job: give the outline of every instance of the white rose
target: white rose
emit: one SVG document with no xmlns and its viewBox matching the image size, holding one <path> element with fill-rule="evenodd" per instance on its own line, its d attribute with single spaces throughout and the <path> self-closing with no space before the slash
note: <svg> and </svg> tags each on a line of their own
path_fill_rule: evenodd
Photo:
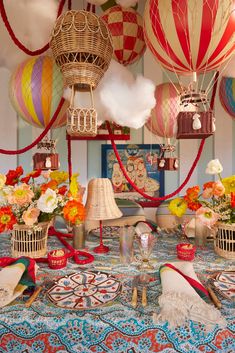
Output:
<svg viewBox="0 0 235 353">
<path fill-rule="evenodd" d="M 223 168 L 219 160 L 217 159 L 213 160 L 211 160 L 207 165 L 206 171 L 204 171 L 208 174 L 213 174 L 211 175 L 220 174 L 223 170 Z"/>
<path fill-rule="evenodd" d="M 56 192 L 48 188 L 45 193 L 41 195 L 37 202 L 37 208 L 41 211 L 47 213 L 52 213 L 57 206 L 58 202 L 57 196 Z"/>
</svg>

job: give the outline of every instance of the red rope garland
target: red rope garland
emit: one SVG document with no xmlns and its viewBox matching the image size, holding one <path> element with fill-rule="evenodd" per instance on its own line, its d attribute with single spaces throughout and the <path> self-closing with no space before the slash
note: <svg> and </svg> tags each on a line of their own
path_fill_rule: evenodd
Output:
<svg viewBox="0 0 235 353">
<path fill-rule="evenodd" d="M 12 40 L 17 47 L 21 50 L 28 55 L 33 56 L 41 55 L 43 53 L 49 49 L 49 43 L 48 43 L 41 48 L 33 51 L 25 47 L 18 39 L 15 35 L 13 30 L 8 20 L 4 5 L 3 0 L 0 0 L 0 12 L 2 19 L 9 34 Z M 57 14 L 57 18 L 59 17 L 62 12 L 66 0 L 61 0 L 58 9 Z"/>
<path fill-rule="evenodd" d="M 112 146 L 119 164 L 122 171 L 125 177 L 132 187 L 140 194 L 147 199 L 154 201 L 163 201 L 168 199 L 178 194 L 184 187 L 188 182 L 199 160 L 205 143 L 205 139 L 202 139 L 199 148 L 197 155 L 189 172 L 184 181 L 179 187 L 178 189 L 171 193 L 167 195 L 160 197 L 153 197 L 145 193 L 136 186 L 133 182 L 128 175 L 122 162 L 115 143 L 113 137 L 111 136 L 112 132 L 109 122 L 107 120 L 107 126 L 110 136 Z"/>
<path fill-rule="evenodd" d="M 54 122 L 55 122 L 60 111 L 64 103 L 65 99 L 62 97 L 58 106 L 50 122 L 45 129 L 38 137 L 36 140 L 29 145 L 21 149 L 17 150 L 10 150 L 0 149 L 0 154 L 13 155 L 25 153 L 27 151 L 31 149 L 35 146 L 37 145 L 37 143 L 41 141 L 47 133 L 52 126 Z"/>
<path fill-rule="evenodd" d="M 70 11 L 72 7 L 72 0 L 68 0 L 68 10 Z"/>
</svg>

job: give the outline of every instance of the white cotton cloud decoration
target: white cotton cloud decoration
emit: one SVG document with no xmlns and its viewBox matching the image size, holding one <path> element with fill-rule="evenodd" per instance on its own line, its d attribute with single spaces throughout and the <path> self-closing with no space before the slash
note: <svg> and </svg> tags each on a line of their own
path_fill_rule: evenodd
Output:
<svg viewBox="0 0 235 353">
<path fill-rule="evenodd" d="M 104 76 L 97 87 L 94 91 L 94 106 L 98 114 L 98 126 L 105 120 L 113 121 L 120 125 L 138 129 L 143 126 L 150 115 L 151 110 L 156 104 L 154 93 L 155 91 L 155 86 L 153 82 L 141 76 L 134 77 L 134 75 L 125 67 L 114 60 L 112 60 L 110 65 Z M 90 93 L 80 92 L 75 93 L 74 106 L 76 107 L 87 108 L 91 107 Z M 65 90 L 64 97 L 69 100 L 72 91 L 69 88 Z"/>
<path fill-rule="evenodd" d="M 150 116 L 151 110 L 155 105 L 156 101 L 154 96 L 155 86 L 153 82 L 141 76 L 138 76 L 134 83 L 128 84 L 124 82 L 118 77 L 114 77 L 101 89 L 100 94 L 101 100 L 106 109 L 106 113 L 110 119 L 123 126 L 126 126 L 137 129 L 142 127 Z"/>
<path fill-rule="evenodd" d="M 137 4 L 138 0 L 116 0 L 116 3 L 123 7 L 123 8 L 127 8 L 135 6 Z"/>
<path fill-rule="evenodd" d="M 58 7 L 58 2 L 54 0 L 6 0 L 4 4 L 5 9 L 8 20 L 16 36 L 25 47 L 31 50 L 39 49 L 48 43 L 53 26 L 56 19 Z M 0 66 L 5 67 L 11 70 L 15 68 L 21 62 L 29 57 L 14 44 L 7 31 L 4 23 L 0 20 L 0 34 L 1 42 L 5 45 L 1 45 L 0 58 Z"/>
</svg>

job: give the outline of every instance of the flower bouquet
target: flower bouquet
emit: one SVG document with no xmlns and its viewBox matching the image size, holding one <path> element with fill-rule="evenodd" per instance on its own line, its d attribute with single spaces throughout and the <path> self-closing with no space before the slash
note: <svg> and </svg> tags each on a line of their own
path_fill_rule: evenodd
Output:
<svg viewBox="0 0 235 353">
<path fill-rule="evenodd" d="M 23 177 L 24 172 L 22 167 L 17 167 L 16 170 L 10 170 L 6 175 L 0 174 L 0 233 L 10 231 L 12 235 L 11 242 L 13 256 L 21 256 L 40 257 L 46 254 L 47 248 L 47 241 L 48 229 L 55 216 L 65 214 L 68 209 L 80 221 L 84 221 L 85 215 L 84 211 L 81 217 L 81 212 L 77 214 L 77 203 L 80 209 L 85 210 L 80 194 L 80 187 L 77 178 L 78 174 L 73 176 L 73 184 L 68 187 L 68 173 L 61 171 L 45 172 L 42 174 L 41 170 L 35 170 Z M 38 181 L 42 175 L 45 180 L 39 184 Z M 71 203 L 76 204 L 76 207 L 70 207 Z"/>
<path fill-rule="evenodd" d="M 217 175 L 219 180 L 206 182 L 203 186 L 203 190 L 201 191 L 198 185 L 188 188 L 184 197 L 180 197 L 172 200 L 169 205 L 169 209 L 171 213 L 179 217 L 183 216 L 187 209 L 188 208 L 195 212 L 196 221 L 198 221 L 210 229 L 214 227 L 218 230 L 215 242 L 215 250 L 222 256 L 233 256 L 235 259 L 235 175 L 224 178 L 221 177 L 221 173 L 224 169 L 218 159 L 216 159 L 209 162 L 206 169 L 206 174 Z"/>
</svg>

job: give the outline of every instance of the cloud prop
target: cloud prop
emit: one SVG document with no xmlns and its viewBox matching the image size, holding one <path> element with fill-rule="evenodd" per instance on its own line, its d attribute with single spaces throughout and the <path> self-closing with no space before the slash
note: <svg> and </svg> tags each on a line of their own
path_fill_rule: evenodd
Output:
<svg viewBox="0 0 235 353">
<path fill-rule="evenodd" d="M 52 29 L 56 18 L 58 6 L 58 2 L 55 0 L 6 0 L 4 4 L 8 20 L 17 38 L 30 50 L 35 50 L 44 46 L 49 40 Z M 16 46 L 10 37 L 2 20 L 0 20 L 0 34 L 1 42 L 5 45 L 1 45 L 0 58 L 0 66 L 5 67 L 11 70 L 24 60 L 30 57 L 27 55 Z"/>
<path fill-rule="evenodd" d="M 94 99 L 95 109 L 97 109 L 99 126 L 101 122 L 106 120 L 113 121 L 120 125 L 138 129 L 143 126 L 150 115 L 151 110 L 155 105 L 156 101 L 154 96 L 155 86 L 151 81 L 139 75 L 136 79 L 133 75 L 127 68 L 113 60 L 94 93 Z M 91 99 L 89 93 L 77 92 L 75 96 L 74 103 L 75 107 L 82 107 L 86 108 L 91 107 Z M 66 99 L 70 99 L 71 90 L 67 88 L 64 95 Z"/>
</svg>

